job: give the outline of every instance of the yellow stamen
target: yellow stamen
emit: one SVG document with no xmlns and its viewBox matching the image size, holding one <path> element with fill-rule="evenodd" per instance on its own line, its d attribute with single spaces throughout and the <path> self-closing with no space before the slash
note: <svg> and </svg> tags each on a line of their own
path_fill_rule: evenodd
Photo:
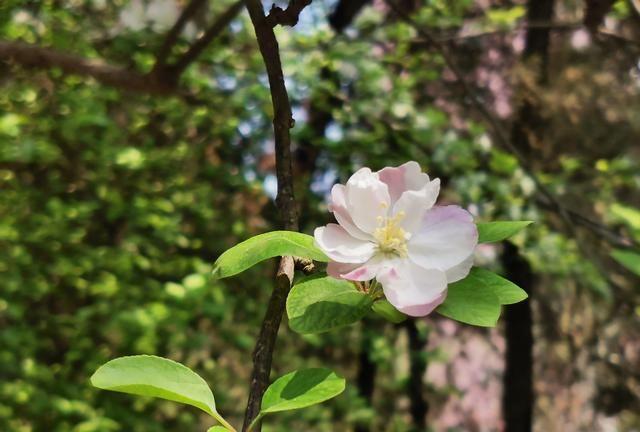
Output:
<svg viewBox="0 0 640 432">
<path fill-rule="evenodd" d="M 402 211 L 390 218 L 384 218 L 380 216 L 377 219 L 379 227 L 374 231 L 373 235 L 377 242 L 377 247 L 379 251 L 385 254 L 391 254 L 403 257 L 407 257 L 407 233 L 399 225 L 406 214 Z"/>
</svg>

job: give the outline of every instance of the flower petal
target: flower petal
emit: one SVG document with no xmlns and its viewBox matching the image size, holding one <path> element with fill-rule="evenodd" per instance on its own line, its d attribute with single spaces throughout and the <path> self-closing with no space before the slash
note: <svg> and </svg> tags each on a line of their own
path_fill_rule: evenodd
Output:
<svg viewBox="0 0 640 432">
<path fill-rule="evenodd" d="M 446 270 L 446 274 L 448 283 L 452 283 L 464 279 L 468 275 L 474 263 L 474 255 L 473 253 L 459 264 Z"/>
<path fill-rule="evenodd" d="M 447 282 L 445 272 L 435 269 L 424 269 L 408 260 L 397 261 L 395 266 L 379 273 L 377 279 L 382 285 L 387 300 L 399 310 L 407 315 L 416 316 L 425 316 L 444 300 L 446 296 Z"/>
<path fill-rule="evenodd" d="M 425 316 L 429 314 L 434 310 L 441 304 L 443 303 L 446 298 L 447 294 L 447 289 L 441 294 L 433 301 L 422 305 L 414 306 L 407 307 L 400 310 L 407 315 L 417 317 L 421 317 Z"/>
<path fill-rule="evenodd" d="M 328 275 L 334 278 L 339 279 L 343 279 L 342 275 L 348 273 L 361 266 L 361 263 L 341 263 L 333 261 L 330 261 L 327 265 L 326 271 Z"/>
<path fill-rule="evenodd" d="M 380 271 L 384 268 L 385 264 L 385 260 L 376 256 L 374 256 L 362 265 L 348 272 L 341 274 L 341 277 L 348 280 L 359 281 L 366 281 L 374 279 Z"/>
<path fill-rule="evenodd" d="M 374 256 L 363 264 L 348 264 L 332 262 L 329 262 L 327 266 L 327 274 L 335 278 L 356 281 L 368 281 L 374 279 L 381 270 L 386 266 L 386 261 L 380 257 Z"/>
<path fill-rule="evenodd" d="M 388 189 L 387 185 L 379 180 L 376 173 L 372 173 L 369 168 L 362 168 L 352 175 L 346 185 L 346 202 L 348 211 L 357 227 L 364 232 L 370 234 L 378 227 L 379 222 L 379 218 L 385 218 L 389 212 L 390 201 Z"/>
<path fill-rule="evenodd" d="M 379 179 L 388 186 L 391 203 L 395 203 L 406 190 L 421 190 L 429 181 L 429 176 L 421 171 L 419 164 L 414 161 L 410 161 L 398 167 L 386 167 L 378 172 Z"/>
<path fill-rule="evenodd" d="M 399 224 L 407 233 L 414 233 L 419 229 L 426 213 L 435 203 L 439 193 L 440 187 L 440 179 L 434 179 L 419 190 L 409 190 L 404 192 L 397 201 L 393 208 L 393 215 L 403 212 L 404 216 L 400 220 Z"/>
<path fill-rule="evenodd" d="M 351 236 L 345 229 L 336 224 L 329 224 L 325 227 L 318 227 L 314 232 L 314 236 L 316 244 L 328 257 L 335 261 L 342 263 L 364 263 L 374 254 L 375 248 L 374 243 L 361 240 Z"/>
<path fill-rule="evenodd" d="M 477 228 L 470 213 L 457 206 L 435 206 L 426 213 L 419 231 L 408 242 L 408 254 L 410 259 L 421 267 L 446 271 L 461 263 L 472 254 L 477 244 L 478 236 Z"/>
<path fill-rule="evenodd" d="M 359 229 L 355 224 L 347 208 L 345 192 L 345 186 L 341 184 L 336 184 L 332 187 L 331 194 L 331 202 L 329 205 L 329 209 L 333 212 L 336 219 L 340 226 L 341 226 L 353 237 L 363 240 L 373 240 L 372 236 Z"/>
</svg>

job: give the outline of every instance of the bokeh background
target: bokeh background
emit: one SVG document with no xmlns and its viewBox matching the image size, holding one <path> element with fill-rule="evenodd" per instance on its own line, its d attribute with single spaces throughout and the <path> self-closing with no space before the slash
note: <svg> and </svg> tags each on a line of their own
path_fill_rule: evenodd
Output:
<svg viewBox="0 0 640 432">
<path fill-rule="evenodd" d="M 266 419 L 264 431 L 640 431 L 640 324 L 638 260 L 623 266 L 610 256 L 614 250 L 637 250 L 640 233 L 640 4 L 636 1 L 508 0 L 314 0 L 295 27 L 277 28 L 296 123 L 293 132 L 296 191 L 304 233 L 330 220 L 325 201 L 330 187 L 363 165 L 377 169 L 414 160 L 445 185 L 439 201 L 466 206 L 480 220 L 536 220 L 535 224 L 506 243 L 478 247 L 477 263 L 512 278 L 530 293 L 530 301 L 508 309 L 496 329 L 471 328 L 436 315 L 395 325 L 371 317 L 341 332 L 306 336 L 295 335 L 283 322 L 274 360 L 274 377 L 298 367 L 327 365 L 349 379 L 346 393 L 321 406 Z M 227 248 L 253 235 L 278 228 L 271 104 L 264 69 L 246 11 L 228 0 L 204 2 L 179 34 L 167 62 L 177 60 L 226 12 L 230 19 L 178 75 L 154 68 L 163 40 L 188 2 L 177 0 L 1 0 L 0 5 L 0 430 L 12 432 L 200 431 L 211 424 L 193 408 L 95 390 L 87 380 L 99 365 L 116 356 L 144 353 L 162 355 L 190 365 L 212 385 L 222 414 L 239 425 L 246 401 L 253 345 L 270 292 L 275 263 L 263 263 L 235 279 L 211 281 L 211 263 Z M 106 76 L 48 61 L 47 53 L 72 63 L 114 67 Z M 118 70 L 142 79 L 116 80 Z"/>
</svg>

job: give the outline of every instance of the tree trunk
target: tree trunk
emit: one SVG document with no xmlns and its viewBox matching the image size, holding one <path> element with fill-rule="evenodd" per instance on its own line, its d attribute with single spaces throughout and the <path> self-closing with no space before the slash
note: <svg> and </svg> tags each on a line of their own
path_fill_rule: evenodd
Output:
<svg viewBox="0 0 640 432">
<path fill-rule="evenodd" d="M 532 314 L 530 300 L 505 307 L 504 317 L 506 344 L 503 401 L 503 413 L 506 432 L 528 432 L 532 430 L 532 413 L 534 400 L 533 383 L 533 351 Z M 518 248 L 511 243 L 506 242 L 501 257 L 507 278 L 520 286 L 531 296 L 533 295 L 534 277 L 529 263 L 518 253 Z"/>
<path fill-rule="evenodd" d="M 428 410 L 428 403 L 424 397 L 423 390 L 423 378 L 426 372 L 427 367 L 427 363 L 425 355 L 425 349 L 427 342 L 427 338 L 425 334 L 421 334 L 413 319 L 408 319 L 403 324 L 407 332 L 409 348 L 410 374 L 407 387 L 407 391 L 410 401 L 410 411 L 412 419 L 412 430 L 416 432 L 426 431 L 426 417 Z"/>
<path fill-rule="evenodd" d="M 530 300 L 506 307 L 505 326 L 506 348 L 503 403 L 503 414 L 506 432 L 530 432 L 532 428 L 532 415 L 534 402 L 533 379 L 533 355 L 532 314 Z M 511 133 L 512 142 L 527 158 L 534 153 L 534 144 L 530 138 L 541 136 L 544 129 L 544 123 L 536 107 L 525 100 L 516 115 Z M 523 60 L 537 62 L 537 82 L 544 85 L 549 80 L 547 75 L 550 39 L 550 29 L 532 27 L 527 32 Z M 528 262 L 519 255 L 517 247 L 507 242 L 504 246 L 502 259 L 507 278 L 519 285 L 528 293 L 531 299 L 534 295 L 534 276 Z M 527 0 L 527 22 L 551 22 L 553 18 L 555 0 Z"/>
</svg>

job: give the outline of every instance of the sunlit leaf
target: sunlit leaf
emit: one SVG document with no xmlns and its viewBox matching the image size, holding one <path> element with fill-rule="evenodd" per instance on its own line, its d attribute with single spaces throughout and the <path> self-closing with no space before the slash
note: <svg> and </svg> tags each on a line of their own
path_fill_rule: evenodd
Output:
<svg viewBox="0 0 640 432">
<path fill-rule="evenodd" d="M 217 412 L 213 393 L 203 378 L 185 366 L 169 359 L 146 355 L 138 355 L 119 358 L 109 361 L 98 369 L 91 378 L 92 385 L 101 389 L 143 396 L 155 397 L 186 404 L 199 408 L 212 416 L 221 423 L 226 423 Z"/>
<path fill-rule="evenodd" d="M 610 255 L 620 264 L 630 271 L 640 276 L 640 254 L 624 250 L 616 249 Z"/>
<path fill-rule="evenodd" d="M 477 224 L 479 236 L 478 243 L 488 243 L 502 241 L 512 236 L 533 222 L 534 221 L 495 221 L 497 222 L 479 223 Z"/>
<path fill-rule="evenodd" d="M 299 333 L 316 333 L 323 332 L 351 324 L 360 320 L 369 310 L 373 302 L 370 296 L 356 290 L 353 284 L 344 280 L 340 280 L 329 277 L 311 277 L 298 282 L 292 289 L 287 300 L 287 312 L 290 328 Z"/>
<path fill-rule="evenodd" d="M 449 285 L 446 300 L 435 310 L 439 313 L 445 316 L 458 321 L 469 324 L 486 327 L 491 327 L 495 326 L 500 315 L 501 306 L 497 295 L 487 286 L 483 283 L 466 278 L 462 280 Z"/>
<path fill-rule="evenodd" d="M 623 205 L 619 203 L 613 203 L 610 208 L 610 211 L 613 216 L 622 221 L 635 231 L 640 232 L 640 210 L 635 208 Z"/>
<path fill-rule="evenodd" d="M 266 259 L 281 256 L 295 256 L 325 262 L 329 259 L 315 246 L 313 237 L 305 234 L 287 231 L 274 231 L 255 236 L 225 251 L 214 263 L 213 276 L 219 278 L 223 278 L 235 275 Z"/>
<path fill-rule="evenodd" d="M 337 375 L 329 369 L 319 368 L 312 368 L 291 372 L 279 378 L 267 388 L 262 401 L 261 413 L 264 414 L 282 411 L 299 409 L 320 403 L 332 398 L 342 393 L 345 388 L 345 379 Z"/>
<path fill-rule="evenodd" d="M 473 268 L 470 273 L 465 279 L 466 283 L 471 284 L 477 284 L 478 287 L 488 287 L 496 295 L 500 303 L 501 304 L 506 305 L 516 303 L 525 300 L 528 296 L 524 290 L 512 282 L 490 271 L 480 268 Z"/>
</svg>

